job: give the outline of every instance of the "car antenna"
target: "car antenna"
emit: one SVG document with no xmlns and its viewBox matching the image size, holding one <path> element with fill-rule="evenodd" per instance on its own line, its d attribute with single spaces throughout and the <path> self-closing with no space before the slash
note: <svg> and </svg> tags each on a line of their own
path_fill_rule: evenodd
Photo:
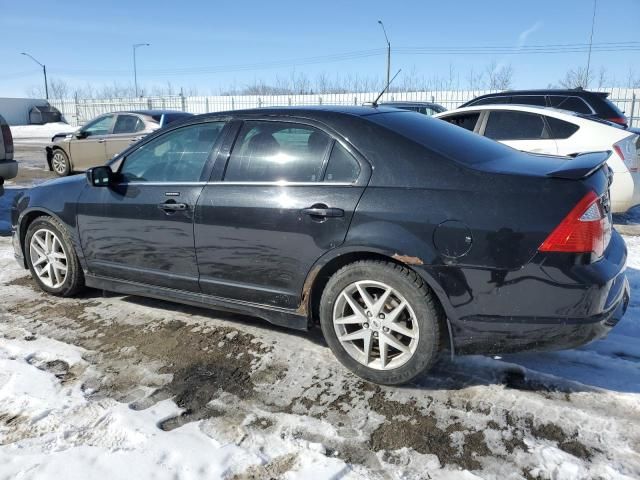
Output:
<svg viewBox="0 0 640 480">
<path fill-rule="evenodd" d="M 378 107 L 378 102 L 382 96 L 387 90 L 391 84 L 395 79 L 401 71 L 401 69 L 399 69 L 397 73 L 391 79 L 386 85 L 379 95 L 377 97 L 372 104 L 374 108 Z"/>
</svg>

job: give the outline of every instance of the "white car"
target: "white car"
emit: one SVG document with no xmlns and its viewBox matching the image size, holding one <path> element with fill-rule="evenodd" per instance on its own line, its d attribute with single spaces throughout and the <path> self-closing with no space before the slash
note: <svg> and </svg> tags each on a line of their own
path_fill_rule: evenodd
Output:
<svg viewBox="0 0 640 480">
<path fill-rule="evenodd" d="M 640 203 L 640 175 L 638 171 L 638 136 L 628 130 L 615 126 L 609 122 L 586 118 L 577 113 L 550 108 L 519 105 L 486 105 L 462 108 L 441 113 L 434 116 L 510 146 L 516 149 L 533 153 L 569 156 L 580 153 L 608 150 L 612 152 L 607 162 L 614 174 L 610 190 L 611 198 L 612 212 L 617 213 L 625 212 L 631 207 Z"/>
</svg>

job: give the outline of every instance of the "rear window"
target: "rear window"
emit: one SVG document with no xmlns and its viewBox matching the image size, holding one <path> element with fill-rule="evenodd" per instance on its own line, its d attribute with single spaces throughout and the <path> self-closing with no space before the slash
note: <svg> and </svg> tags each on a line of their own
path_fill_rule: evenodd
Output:
<svg viewBox="0 0 640 480">
<path fill-rule="evenodd" d="M 390 112 L 367 116 L 367 119 L 420 145 L 438 154 L 463 164 L 475 165 L 514 153 L 511 148 L 450 124 L 448 122 L 412 112 Z"/>
<path fill-rule="evenodd" d="M 573 134 L 579 130 L 579 126 L 553 117 L 546 116 L 547 123 L 549 124 L 550 132 L 550 138 L 555 139 L 566 139 L 573 135 Z"/>
<path fill-rule="evenodd" d="M 553 107 L 566 110 L 584 114 L 591 114 L 593 113 L 591 109 L 587 103 L 582 99 L 578 97 L 570 96 L 550 96 L 550 102 Z"/>
</svg>

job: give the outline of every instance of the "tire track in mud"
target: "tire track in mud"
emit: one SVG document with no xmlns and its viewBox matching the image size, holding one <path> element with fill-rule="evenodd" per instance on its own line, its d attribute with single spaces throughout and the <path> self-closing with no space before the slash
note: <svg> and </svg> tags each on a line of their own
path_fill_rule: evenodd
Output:
<svg viewBox="0 0 640 480">
<path fill-rule="evenodd" d="M 587 462 L 606 451 L 606 446 L 583 443 L 576 431 L 567 432 L 553 422 L 537 423 L 532 415 L 468 400 L 454 388 L 445 391 L 446 401 L 428 394 L 417 400 L 400 401 L 390 398 L 397 390 L 367 383 L 335 367 L 301 380 L 295 388 L 285 359 L 274 354 L 273 345 L 229 324 L 221 327 L 220 321 L 194 324 L 168 318 L 172 315 L 141 311 L 134 325 L 117 321 L 118 315 L 105 316 L 105 303 L 91 290 L 82 299 L 58 299 L 40 294 L 29 277 L 19 277 L 8 285 L 32 290 L 38 297 L 1 307 L 10 315 L 22 317 L 21 326 L 34 334 L 72 343 L 87 349 L 86 359 L 103 375 L 85 382 L 83 387 L 88 396 L 113 398 L 130 404 L 130 408 L 143 409 L 171 397 L 182 410 L 181 415 L 163 420 L 158 427 L 167 431 L 197 420 L 226 419 L 242 430 L 257 432 L 284 428 L 278 422 L 282 415 L 305 415 L 330 424 L 338 431 L 353 430 L 357 434 L 330 437 L 306 427 L 282 431 L 281 435 L 288 435 L 324 444 L 328 455 L 334 455 L 350 463 L 363 464 L 384 477 L 388 466 L 412 463 L 400 450 L 407 446 L 420 454 L 436 456 L 441 465 L 479 471 L 486 467 L 484 459 L 493 457 L 509 464 L 512 454 L 528 455 L 530 442 L 549 441 L 568 454 Z M 528 379 L 504 375 L 506 388 L 522 390 L 569 404 L 568 393 L 543 384 L 528 383 Z M 67 368 L 54 362 L 41 368 L 49 368 L 66 381 L 74 381 Z M 256 407 L 265 414 L 244 425 L 244 419 L 256 416 Z M 185 312 L 203 315 L 201 310 L 186 308 Z M 522 473 L 523 478 L 534 478 L 526 468 Z M 9 422 L 0 415 L 0 427 Z M 267 466 L 256 478 L 271 471 Z M 140 390 L 141 386 L 151 388 L 151 393 Z M 285 353 L 285 357 L 295 357 L 295 352 Z M 291 459 L 284 459 L 282 465 L 289 465 Z M 364 415 L 369 418 L 363 423 L 359 420 Z"/>
</svg>

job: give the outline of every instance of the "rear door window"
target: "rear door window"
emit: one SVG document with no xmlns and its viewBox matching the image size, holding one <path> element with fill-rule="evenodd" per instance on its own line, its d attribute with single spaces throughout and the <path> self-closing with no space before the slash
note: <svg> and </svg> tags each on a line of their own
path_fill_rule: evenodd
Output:
<svg viewBox="0 0 640 480">
<path fill-rule="evenodd" d="M 118 115 L 116 122 L 113 129 L 113 134 L 122 134 L 133 133 L 141 131 L 145 129 L 144 123 L 137 116 L 131 115 Z"/>
<path fill-rule="evenodd" d="M 489 117 L 483 135 L 494 140 L 536 140 L 549 138 L 542 116 L 540 115 L 522 112 L 493 110 L 489 113 Z"/>
<path fill-rule="evenodd" d="M 328 135 L 313 127 L 294 123 L 249 121 L 242 126 L 227 165 L 224 181 L 249 182 L 317 182 L 321 181 L 324 163 L 331 140 Z"/>
<path fill-rule="evenodd" d="M 593 113 L 591 109 L 587 103 L 582 99 L 578 97 L 570 96 L 551 96 L 549 97 L 551 105 L 555 108 L 562 109 L 579 113 L 586 114 L 591 114 Z"/>
<path fill-rule="evenodd" d="M 466 129 L 470 131 L 474 131 L 474 129 L 480 116 L 480 112 L 471 112 L 473 113 L 468 113 L 449 116 L 441 119 L 445 121 L 452 124 Z"/>
<path fill-rule="evenodd" d="M 552 117 L 544 116 L 549 126 L 550 130 L 549 134 L 550 138 L 555 139 L 566 139 L 570 137 L 579 130 L 579 126 L 569 122 L 565 121 Z"/>
</svg>

